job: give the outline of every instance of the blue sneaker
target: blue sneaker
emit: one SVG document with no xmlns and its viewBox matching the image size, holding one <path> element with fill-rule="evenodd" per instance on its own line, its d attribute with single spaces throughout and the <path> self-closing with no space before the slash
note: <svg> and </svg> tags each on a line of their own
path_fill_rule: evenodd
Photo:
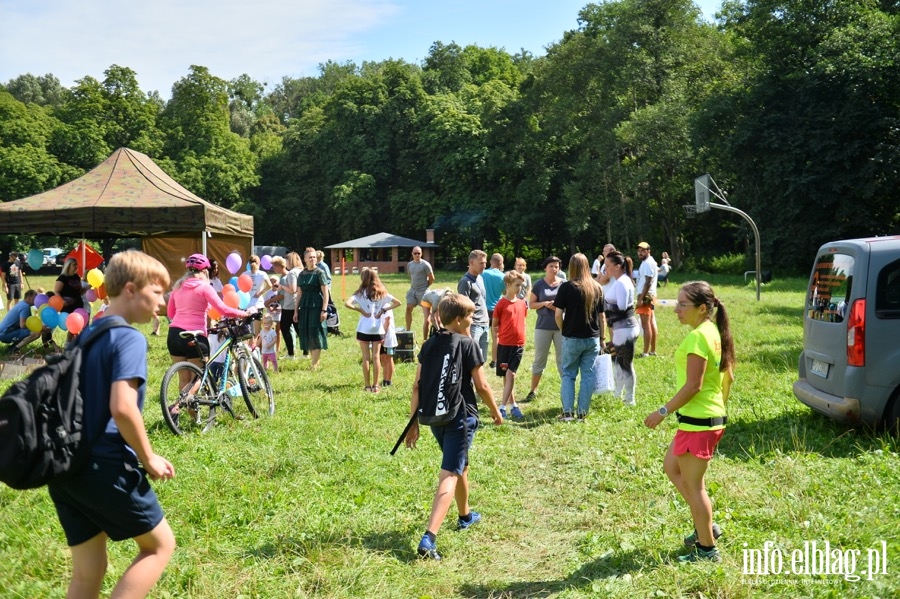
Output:
<svg viewBox="0 0 900 599">
<path fill-rule="evenodd" d="M 677 559 L 679 563 L 691 563 L 701 561 L 706 561 L 717 562 L 721 561 L 721 557 L 716 547 L 714 547 L 708 551 L 701 549 L 695 545 L 688 554 L 680 556 Z"/>
<path fill-rule="evenodd" d="M 507 412 L 505 406 L 501 406 L 499 409 L 501 415 L 504 420 L 508 419 L 507 418 Z"/>
<path fill-rule="evenodd" d="M 467 521 L 460 516 L 457 522 L 457 530 L 465 530 L 480 522 L 482 518 L 479 512 L 471 511 L 469 520 Z"/>
<path fill-rule="evenodd" d="M 524 419 L 524 415 L 518 406 L 513 406 L 511 410 L 511 414 L 514 420 L 522 420 Z"/>
<path fill-rule="evenodd" d="M 438 552 L 436 547 L 436 543 L 430 540 L 427 535 L 424 534 L 418 546 L 417 551 L 418 556 L 424 559 L 431 559 L 435 561 L 441 561 L 442 557 Z"/>
</svg>

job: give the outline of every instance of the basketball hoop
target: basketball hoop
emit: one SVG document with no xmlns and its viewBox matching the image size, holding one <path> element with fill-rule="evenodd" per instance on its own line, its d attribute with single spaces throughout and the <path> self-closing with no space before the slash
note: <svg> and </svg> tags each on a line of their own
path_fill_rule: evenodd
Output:
<svg viewBox="0 0 900 599">
<path fill-rule="evenodd" d="M 692 219 L 696 217 L 697 213 L 697 205 L 682 205 L 687 218 Z"/>
</svg>

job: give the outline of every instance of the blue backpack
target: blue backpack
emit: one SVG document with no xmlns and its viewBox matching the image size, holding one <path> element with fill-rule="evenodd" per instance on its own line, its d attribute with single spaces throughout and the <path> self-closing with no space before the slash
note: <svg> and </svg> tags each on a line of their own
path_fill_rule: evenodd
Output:
<svg viewBox="0 0 900 599">
<path fill-rule="evenodd" d="M 84 404 L 80 389 L 81 370 L 89 347 L 106 331 L 112 328 L 128 326 L 119 319 L 110 317 L 98 321 L 86 331 L 63 354 L 47 356 L 47 364 L 33 371 L 27 378 L 12 385 L 0 398 L 0 481 L 15 489 L 28 489 L 41 487 L 51 481 L 61 479 L 78 472 L 88 463 L 91 447 L 97 439 L 86 440 L 84 428 Z"/>
</svg>

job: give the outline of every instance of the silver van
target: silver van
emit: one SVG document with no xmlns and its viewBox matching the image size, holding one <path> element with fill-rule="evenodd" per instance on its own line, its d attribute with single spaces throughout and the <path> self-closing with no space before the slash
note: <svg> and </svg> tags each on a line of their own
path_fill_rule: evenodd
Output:
<svg viewBox="0 0 900 599">
<path fill-rule="evenodd" d="M 876 426 L 884 425 L 895 431 L 900 425 L 900 236 L 892 236 L 830 242 L 819 249 L 810 277 L 805 304 L 803 347 L 799 360 L 799 379 L 793 384 L 793 392 L 802 403 L 834 419 Z"/>
</svg>

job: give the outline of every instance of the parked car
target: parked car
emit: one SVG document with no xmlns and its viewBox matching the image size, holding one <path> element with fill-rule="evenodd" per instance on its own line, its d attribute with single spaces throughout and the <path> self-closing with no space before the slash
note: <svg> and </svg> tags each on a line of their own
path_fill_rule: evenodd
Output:
<svg viewBox="0 0 900 599">
<path fill-rule="evenodd" d="M 54 266 L 57 262 L 57 257 L 63 254 L 63 250 L 60 248 L 42 248 L 43 257 L 43 266 Z"/>
<path fill-rule="evenodd" d="M 792 387 L 798 400 L 815 410 L 837 420 L 887 427 L 900 433 L 900 287 L 900 236 L 831 241 L 819 249 L 809 280 L 804 317 L 803 349 L 799 359 L 799 377 Z"/>
</svg>

